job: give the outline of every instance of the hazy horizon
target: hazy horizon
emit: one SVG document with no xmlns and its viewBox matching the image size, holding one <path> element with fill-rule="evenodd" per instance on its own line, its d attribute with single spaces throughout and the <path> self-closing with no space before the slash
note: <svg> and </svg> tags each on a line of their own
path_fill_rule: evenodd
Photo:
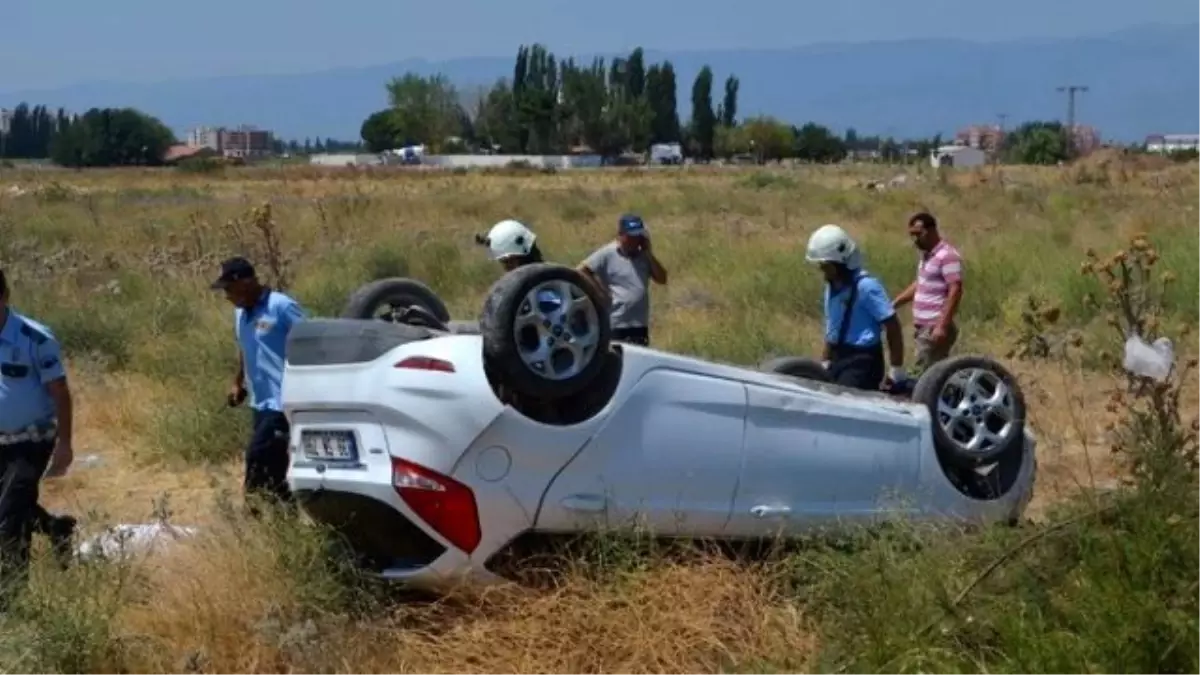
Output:
<svg viewBox="0 0 1200 675">
<path fill-rule="evenodd" d="M 903 4 L 888 0 L 842 0 L 837 3 L 804 3 L 793 0 L 755 0 L 734 4 L 708 0 L 693 0 L 687 4 L 634 0 L 610 0 L 604 4 L 580 5 L 563 0 L 512 0 L 503 4 L 485 0 L 441 0 L 437 3 L 387 0 L 343 0 L 335 4 L 308 0 L 211 0 L 202 7 L 127 0 L 92 3 L 75 0 L 58 3 L 18 0 L 5 10 L 8 26 L 17 28 L 0 41 L 0 92 L 52 89 L 90 83 L 148 83 L 213 77 L 301 74 L 380 65 L 412 59 L 434 62 L 466 58 L 493 58 L 512 55 L 520 44 L 538 42 L 561 54 L 618 53 L 639 46 L 659 52 L 777 50 L 829 43 L 863 43 L 932 38 L 954 38 L 977 42 L 1092 36 L 1151 25 L 1185 25 L 1200 22 L 1200 5 L 1189 0 L 1146 0 L 1136 3 L 1102 0 L 1011 1 L 1005 5 L 961 0 L 929 0 Z"/>
</svg>

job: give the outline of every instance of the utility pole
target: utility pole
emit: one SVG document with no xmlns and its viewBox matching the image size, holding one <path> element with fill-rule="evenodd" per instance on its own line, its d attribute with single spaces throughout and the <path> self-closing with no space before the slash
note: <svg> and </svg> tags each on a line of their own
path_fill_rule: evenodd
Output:
<svg viewBox="0 0 1200 675">
<path fill-rule="evenodd" d="M 1075 145 L 1074 141 L 1075 133 L 1076 105 L 1076 94 L 1089 92 L 1089 88 L 1085 85 L 1066 85 L 1057 87 L 1056 91 L 1067 94 L 1067 112 L 1065 132 L 1067 135 L 1068 154 L 1073 157 L 1075 154 Z"/>
</svg>

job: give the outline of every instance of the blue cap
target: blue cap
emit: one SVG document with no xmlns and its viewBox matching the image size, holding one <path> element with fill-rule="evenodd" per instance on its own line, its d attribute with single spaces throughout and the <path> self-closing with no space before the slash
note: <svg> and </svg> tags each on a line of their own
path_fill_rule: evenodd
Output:
<svg viewBox="0 0 1200 675">
<path fill-rule="evenodd" d="M 634 214 L 625 214 L 620 217 L 619 222 L 619 232 L 623 234 L 636 236 L 644 234 L 646 228 L 641 217 Z"/>
</svg>

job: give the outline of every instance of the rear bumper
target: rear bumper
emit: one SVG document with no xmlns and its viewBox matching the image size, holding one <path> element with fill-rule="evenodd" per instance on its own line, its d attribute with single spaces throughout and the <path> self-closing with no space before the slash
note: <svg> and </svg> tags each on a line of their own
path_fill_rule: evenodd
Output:
<svg viewBox="0 0 1200 675">
<path fill-rule="evenodd" d="M 450 544 L 413 512 L 396 491 L 392 483 L 392 457 L 387 430 L 369 413 L 353 411 L 296 412 L 291 432 L 292 459 L 287 480 L 303 512 L 316 522 L 331 529 L 353 553 L 364 571 L 381 577 L 410 582 L 420 587 L 433 587 L 465 578 L 477 577 L 468 554 Z M 336 430 L 353 434 L 358 450 L 358 457 L 353 461 L 323 461 L 305 457 L 301 441 L 304 431 Z M 440 451 L 443 458 L 451 453 Z"/>
<path fill-rule="evenodd" d="M 389 483 L 368 481 L 365 476 L 356 479 L 322 478 L 315 475 L 292 476 L 289 481 L 302 511 L 318 524 L 330 528 L 352 552 L 363 571 L 377 577 L 406 583 L 418 587 L 436 589 L 465 583 L 474 584 L 494 583 L 502 580 L 481 566 L 474 565 L 470 556 L 446 542 L 414 516 Z"/>
</svg>

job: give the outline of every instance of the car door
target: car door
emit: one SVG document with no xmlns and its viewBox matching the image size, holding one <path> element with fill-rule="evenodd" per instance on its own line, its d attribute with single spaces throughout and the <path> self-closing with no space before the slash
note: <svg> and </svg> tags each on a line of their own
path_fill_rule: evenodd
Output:
<svg viewBox="0 0 1200 675">
<path fill-rule="evenodd" d="M 918 480 L 922 434 L 919 420 L 903 406 L 850 393 L 833 395 L 783 383 L 779 386 L 747 384 L 747 417 L 743 461 L 738 489 L 727 531 L 732 536 L 764 536 L 797 534 L 840 521 L 859 522 L 877 517 L 881 511 L 911 508 L 890 498 L 909 494 Z"/>
<path fill-rule="evenodd" d="M 543 499 L 536 526 L 543 531 L 575 531 L 592 527 L 642 526 L 662 535 L 715 535 L 721 532 L 730 514 L 740 466 L 746 408 L 745 386 L 738 382 L 689 372 L 662 369 L 649 371 L 640 379 L 592 439 L 551 484 Z"/>
</svg>

